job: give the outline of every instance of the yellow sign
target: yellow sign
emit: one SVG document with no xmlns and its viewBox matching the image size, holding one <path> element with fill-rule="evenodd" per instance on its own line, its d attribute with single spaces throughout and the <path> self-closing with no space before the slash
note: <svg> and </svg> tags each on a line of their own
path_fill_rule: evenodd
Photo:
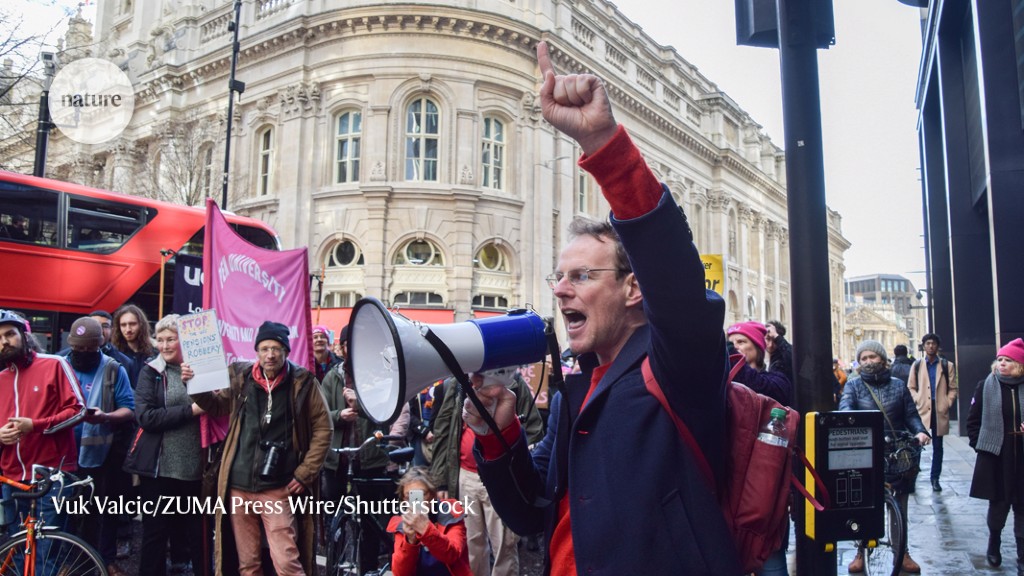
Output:
<svg viewBox="0 0 1024 576">
<path fill-rule="evenodd" d="M 705 272 L 706 288 L 714 291 L 723 296 L 724 296 L 724 282 L 725 274 L 722 255 L 718 254 L 702 255 L 700 257 L 704 266 Z"/>
</svg>

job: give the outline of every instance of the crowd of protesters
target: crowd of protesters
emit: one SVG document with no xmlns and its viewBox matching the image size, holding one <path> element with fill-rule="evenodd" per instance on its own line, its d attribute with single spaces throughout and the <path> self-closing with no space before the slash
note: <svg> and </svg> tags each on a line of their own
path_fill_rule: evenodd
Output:
<svg viewBox="0 0 1024 576">
<path fill-rule="evenodd" d="M 548 278 L 567 330 L 570 349 L 562 369 L 571 373 L 542 416 L 533 390 L 514 369 L 503 386 L 486 386 L 487 373 L 470 376 L 498 428 L 491 430 L 454 380 L 429 383 L 404 407 L 398 422 L 386 428 L 361 412 L 347 355 L 348 330 L 318 325 L 310 331 L 314 362 L 309 370 L 290 360 L 290 328 L 270 318 L 262 323 L 253 341 L 256 362 L 232 362 L 223 390 L 189 394 L 193 371 L 183 358 L 176 314 L 159 318 L 152 330 L 144 310 L 130 303 L 111 314 L 100 309 L 74 321 L 60 355 L 42 355 L 25 319 L 11 311 L 0 311 L 0 472 L 11 478 L 31 481 L 31 463 L 91 475 L 99 497 L 115 499 L 137 493 L 143 502 L 210 497 L 243 505 L 172 514 L 143 514 L 138 574 L 165 575 L 174 549 L 196 574 L 262 574 L 267 560 L 279 576 L 314 574 L 319 519 L 288 504 L 301 496 L 338 501 L 354 482 L 391 478 L 392 482 L 362 489 L 361 498 L 433 504 L 465 497 L 481 505 L 472 514 L 410 510 L 383 520 L 365 515 L 358 558 L 359 573 L 373 570 L 389 558 L 394 575 L 517 575 L 519 537 L 544 534 L 546 573 L 561 576 L 579 573 L 633 573 L 639 561 L 655 574 L 740 574 L 733 555 L 719 553 L 730 544 L 725 521 L 665 410 L 643 387 L 640 364 L 647 357 L 671 408 L 686 422 L 717 478 L 723 473 L 726 359 L 732 355 L 734 380 L 789 407 L 794 401 L 793 351 L 782 322 L 739 322 L 722 331 L 726 309 L 721 297 L 706 289 L 687 219 L 649 169 L 624 128 L 616 123 L 602 81 L 591 74 L 556 75 L 543 42 L 537 53 L 543 78 L 540 99 L 544 119 L 580 144 L 582 168 L 594 174 L 613 210 L 610 223 L 575 219 L 553 275 Z M 931 333 L 922 339 L 923 360 L 911 360 L 906 346 L 896 346 L 892 363 L 881 343 L 869 339 L 857 344 L 857 372 L 848 374 L 835 358 L 833 392 L 839 410 L 883 410 L 888 429 L 910 430 L 922 445 L 933 443 L 932 489 L 941 491 L 942 445 L 958 390 L 955 365 L 941 356 L 939 337 Z M 1024 486 L 1019 462 L 1024 462 L 1024 399 L 1016 389 L 1024 380 L 1024 342 L 1018 339 L 999 350 L 991 374 L 977 389 L 968 422 L 971 444 L 980 452 L 970 495 L 990 500 L 988 564 L 1001 565 L 999 533 L 1013 508 L 1019 574 L 1024 574 Z M 38 510 L 46 525 L 78 532 L 98 550 L 112 576 L 126 573 L 118 564 L 119 515 L 86 515 L 71 519 L 53 504 L 68 496 L 57 488 Z M 405 436 L 415 448 L 414 467 L 399 478 L 382 445 L 363 443 L 376 432 Z M 220 445 L 202 448 L 200 419 L 225 417 L 228 431 Z M 3 485 L 4 528 L 11 531 L 25 504 Z M 787 575 L 786 539 L 756 574 Z M 917 474 L 891 480 L 905 515 Z M 49 437 L 41 432 L 80 413 L 83 422 Z M 908 551 L 901 563 L 904 573 L 921 572 Z M 864 571 L 863 550 L 849 564 L 850 573 Z M 623 493 L 635 497 L 627 508 L 616 505 Z M 357 453 L 338 454 L 334 449 L 361 447 Z M 624 405 L 641 417 L 622 418 Z M 691 530 L 691 518 L 700 518 L 701 530 Z"/>
</svg>

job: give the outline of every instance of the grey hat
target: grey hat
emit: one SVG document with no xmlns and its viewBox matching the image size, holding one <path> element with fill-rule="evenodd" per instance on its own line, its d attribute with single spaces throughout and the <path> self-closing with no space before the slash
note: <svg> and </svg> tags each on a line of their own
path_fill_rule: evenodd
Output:
<svg viewBox="0 0 1024 576">
<path fill-rule="evenodd" d="M 864 351 L 871 351 L 877 354 L 884 362 L 888 363 L 888 358 L 884 347 L 878 340 L 864 340 L 856 347 L 855 358 L 859 363 L 861 354 Z"/>
</svg>

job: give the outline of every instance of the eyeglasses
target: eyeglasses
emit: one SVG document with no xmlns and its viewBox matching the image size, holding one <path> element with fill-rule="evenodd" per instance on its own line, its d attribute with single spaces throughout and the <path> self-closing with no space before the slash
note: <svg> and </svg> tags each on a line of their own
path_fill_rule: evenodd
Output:
<svg viewBox="0 0 1024 576">
<path fill-rule="evenodd" d="M 273 346 L 269 347 L 264 347 L 258 348 L 258 353 L 264 355 L 272 354 L 277 355 L 283 353 L 284 349 L 282 347 Z"/>
<path fill-rule="evenodd" d="M 591 274 L 595 272 L 611 271 L 618 272 L 631 272 L 627 269 L 605 268 L 607 269 L 592 269 L 585 267 L 570 270 L 567 272 L 557 272 L 544 278 L 552 290 L 565 278 L 575 287 L 591 279 Z"/>
</svg>

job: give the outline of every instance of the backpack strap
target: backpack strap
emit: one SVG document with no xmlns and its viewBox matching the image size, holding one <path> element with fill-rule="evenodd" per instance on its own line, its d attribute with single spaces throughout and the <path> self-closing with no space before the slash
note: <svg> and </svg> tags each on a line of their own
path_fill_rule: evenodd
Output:
<svg viewBox="0 0 1024 576">
<path fill-rule="evenodd" d="M 645 385 L 649 393 L 657 399 L 672 420 L 682 440 L 689 448 L 695 459 L 701 474 L 707 481 L 713 492 L 717 494 L 715 478 L 710 466 L 698 443 L 682 420 L 671 407 L 660 385 L 654 376 L 650 364 L 650 360 L 647 356 L 643 361 L 641 367 Z M 742 362 L 737 362 L 730 371 L 729 378 L 730 383 L 742 366 Z"/>
<path fill-rule="evenodd" d="M 109 357 L 104 369 L 104 372 L 102 386 L 103 386 L 101 404 L 101 409 L 106 413 L 112 412 L 116 409 L 115 398 L 115 388 L 117 381 L 119 370 L 121 366 L 119 362 Z"/>
<path fill-rule="evenodd" d="M 657 399 L 672 420 L 682 440 L 690 449 L 694 456 L 701 473 L 706 479 L 713 492 L 717 495 L 716 485 L 712 471 L 706 458 L 695 439 L 679 416 L 672 410 L 660 385 L 654 376 L 650 365 L 649 358 L 644 358 L 641 368 L 647 391 Z M 824 504 L 814 497 L 798 479 L 795 474 L 790 473 L 790 483 L 816 510 L 821 511 L 830 506 L 830 497 L 826 486 L 814 467 L 809 461 L 803 451 L 798 446 L 792 446 L 793 450 L 800 459 L 805 469 L 809 471 L 820 494 Z M 727 382 L 733 382 L 736 376 L 745 363 L 740 355 L 732 355 L 729 360 L 733 362 Z"/>
<path fill-rule="evenodd" d="M 942 373 L 943 377 L 946 379 L 947 385 L 947 390 L 951 384 L 949 379 L 948 368 L 948 361 L 944 358 L 940 358 Z"/>
</svg>

